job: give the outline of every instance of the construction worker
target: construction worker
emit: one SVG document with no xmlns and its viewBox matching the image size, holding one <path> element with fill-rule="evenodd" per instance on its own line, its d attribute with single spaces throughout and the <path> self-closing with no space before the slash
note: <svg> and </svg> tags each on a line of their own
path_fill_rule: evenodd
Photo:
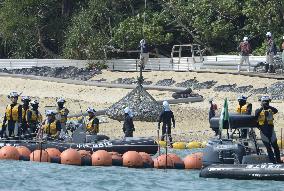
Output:
<svg viewBox="0 0 284 191">
<path fill-rule="evenodd" d="M 240 43 L 238 47 L 238 51 L 240 51 L 240 53 L 241 57 L 240 62 L 238 66 L 238 72 L 242 71 L 241 70 L 241 66 L 245 61 L 247 65 L 248 63 L 248 67 L 247 71 L 250 72 L 250 66 L 249 55 L 251 52 L 251 47 L 249 42 L 248 41 L 248 37 L 244 37 L 242 42 Z"/>
<path fill-rule="evenodd" d="M 264 145 L 265 145 L 271 163 L 282 163 L 280 157 L 280 151 L 277 142 L 276 134 L 274 130 L 274 115 L 279 112 L 278 111 L 277 109 L 269 105 L 269 104 L 271 100 L 269 96 L 262 96 L 261 99 L 261 107 L 255 111 L 255 116 L 257 120 L 258 124 L 258 128 L 260 129 L 260 135 Z M 274 151 L 273 153 L 272 148 L 273 146 Z"/>
<path fill-rule="evenodd" d="M 169 103 L 167 101 L 163 101 L 163 111 L 161 113 L 159 117 L 158 124 L 158 129 L 160 129 L 160 123 L 163 122 L 162 129 L 162 133 L 161 140 L 164 141 L 166 134 L 168 135 L 170 142 L 171 147 L 172 145 L 172 139 L 171 132 L 172 122 L 173 124 L 173 128 L 175 128 L 175 121 L 173 112 L 170 109 Z"/>
<path fill-rule="evenodd" d="M 267 43 L 266 47 L 267 45 L 266 52 L 266 62 L 267 62 L 269 66 L 268 71 L 269 73 L 273 73 L 275 72 L 274 63 L 273 59 L 276 54 L 277 54 L 277 49 L 275 44 L 272 38 L 272 36 L 271 32 L 267 32 L 266 34 L 267 42 L 265 43 Z"/>
<path fill-rule="evenodd" d="M 87 132 L 92 135 L 97 135 L 97 134 L 99 131 L 99 122 L 98 117 L 97 119 L 95 115 L 96 113 L 95 109 L 89 107 L 87 110 L 88 114 L 87 124 L 86 127 Z"/>
<path fill-rule="evenodd" d="M 247 115 L 251 115 L 252 111 L 252 104 L 247 102 L 247 97 L 243 95 L 242 95 L 238 97 L 238 105 L 236 111 L 238 114 Z M 247 138 L 248 133 L 248 129 L 241 129 L 241 138 Z"/>
<path fill-rule="evenodd" d="M 140 42 L 139 49 L 140 47 L 140 59 L 142 67 L 143 70 L 144 68 L 147 63 L 149 59 L 149 51 L 148 44 L 147 44 L 145 39 L 142 39 Z"/>
<path fill-rule="evenodd" d="M 125 137 L 133 137 L 133 133 L 135 130 L 135 129 L 133 121 L 133 116 L 132 112 L 129 107 L 126 107 L 124 110 L 124 118 L 123 131 L 125 135 Z"/>
<path fill-rule="evenodd" d="M 213 104 L 213 98 L 210 98 L 209 101 L 210 108 L 209 111 L 209 122 L 211 118 L 215 117 L 217 108 L 217 106 L 214 102 Z"/>
<path fill-rule="evenodd" d="M 64 133 L 66 132 L 66 127 L 67 117 L 69 113 L 69 110 L 68 109 L 64 107 L 65 102 L 66 102 L 64 98 L 59 98 L 57 101 L 58 106 L 57 109 L 58 117 L 57 121 L 58 119 L 61 123 L 61 127 Z"/>
<path fill-rule="evenodd" d="M 30 109 L 29 104 L 31 100 L 29 96 L 22 96 L 21 98 L 22 104 L 23 102 L 22 109 L 22 119 L 21 134 L 26 134 L 28 129 L 27 116 L 27 114 Z"/>
<path fill-rule="evenodd" d="M 18 101 L 19 94 L 16 92 L 11 92 L 8 96 L 8 97 L 11 101 L 11 105 L 10 103 L 6 108 L 4 119 L 2 124 L 1 137 L 2 139 L 3 137 L 4 132 L 6 137 L 7 136 L 6 131 L 6 127 L 8 127 L 8 136 L 10 137 L 15 136 L 19 136 L 22 122 L 22 105 L 21 105 L 17 103 Z"/>
<path fill-rule="evenodd" d="M 46 113 L 46 117 L 47 117 L 44 121 L 42 125 L 41 131 L 38 131 L 41 133 L 42 130 L 45 135 L 46 135 L 48 139 L 58 139 L 60 134 L 61 128 L 61 122 L 57 120 L 56 119 L 55 114 L 56 116 L 56 112 L 52 110 L 47 110 Z"/>
<path fill-rule="evenodd" d="M 38 127 L 42 122 L 42 116 L 38 109 L 39 105 L 39 102 L 36 100 L 34 100 L 30 102 L 31 108 L 27 113 L 27 118 L 28 130 L 29 134 L 33 134 L 37 132 L 38 128 Z"/>
</svg>

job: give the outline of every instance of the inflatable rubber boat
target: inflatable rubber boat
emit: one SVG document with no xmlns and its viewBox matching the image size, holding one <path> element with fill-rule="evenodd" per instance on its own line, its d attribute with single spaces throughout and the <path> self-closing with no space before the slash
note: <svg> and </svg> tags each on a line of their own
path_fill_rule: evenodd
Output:
<svg viewBox="0 0 284 191">
<path fill-rule="evenodd" d="M 203 168 L 200 173 L 200 177 L 211 178 L 222 178 L 245 179 L 256 179 L 279 180 L 284 180 L 284 164 L 274 164 L 270 163 L 268 156 L 261 147 L 261 141 L 257 137 L 254 130 L 257 126 L 256 120 L 254 116 L 244 115 L 230 114 L 229 123 L 225 124 L 224 128 L 228 132 L 222 137 L 216 137 L 209 140 L 203 152 Z M 210 126 L 214 131 L 218 131 L 219 127 L 219 117 L 215 117 L 210 120 Z M 242 137 L 241 132 L 242 129 L 248 129 L 248 133 L 247 137 Z"/>
<path fill-rule="evenodd" d="M 121 154 L 126 153 L 124 152 L 130 151 L 145 152 L 152 155 L 156 154 L 158 150 L 158 146 L 155 140 L 147 138 L 125 138 L 123 139 L 105 140 L 107 139 L 97 141 L 84 143 L 84 142 L 79 143 L 60 141 L 45 141 L 23 140 L 0 140 L 0 148 L 7 145 L 14 146 L 24 146 L 28 148 L 32 151 L 39 149 L 56 148 L 62 152 L 63 151 L 69 148 L 80 150 L 85 150 L 89 151 L 94 152 L 98 150 L 105 150 L 109 152 L 117 152 Z"/>
</svg>

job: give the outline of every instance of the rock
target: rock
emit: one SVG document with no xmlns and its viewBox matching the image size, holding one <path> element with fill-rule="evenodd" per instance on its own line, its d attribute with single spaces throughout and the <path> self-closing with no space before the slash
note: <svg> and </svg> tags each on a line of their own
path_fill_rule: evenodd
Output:
<svg viewBox="0 0 284 191">
<path fill-rule="evenodd" d="M 231 84 L 227 85 L 222 85 L 218 86 L 213 89 L 215 91 L 220 91 L 229 92 L 233 92 L 237 85 L 235 84 L 229 85 Z"/>
<path fill-rule="evenodd" d="M 160 80 L 155 84 L 158 86 L 169 86 L 173 85 L 176 81 L 171 78 L 172 79 L 166 79 Z"/>
</svg>

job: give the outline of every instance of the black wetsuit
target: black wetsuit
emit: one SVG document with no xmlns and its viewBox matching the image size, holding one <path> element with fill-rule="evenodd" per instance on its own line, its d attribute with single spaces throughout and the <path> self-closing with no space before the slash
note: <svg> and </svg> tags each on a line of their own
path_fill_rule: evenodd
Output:
<svg viewBox="0 0 284 191">
<path fill-rule="evenodd" d="M 25 116 L 23 116 L 22 117 L 22 123 L 21 130 L 21 134 L 25 134 L 27 132 L 28 128 L 27 117 L 26 119 L 27 115 L 27 114 L 29 110 L 29 105 L 23 105 L 22 107 L 24 108 L 22 109 L 26 111 L 23 113 L 22 111 L 22 115 L 24 115 L 25 112 Z"/>
<path fill-rule="evenodd" d="M 125 135 L 125 137 L 133 137 L 133 131 L 135 131 L 135 130 L 132 117 L 130 116 L 128 115 L 130 114 L 125 114 L 124 118 L 123 131 Z"/>
<path fill-rule="evenodd" d="M 166 135 L 167 132 L 170 141 L 172 144 L 171 128 L 172 127 L 171 123 L 173 123 L 174 128 L 175 126 L 175 122 L 174 115 L 172 111 L 162 111 L 159 118 L 158 126 L 160 127 L 160 123 L 163 122 L 162 130 L 162 134 L 161 139 L 163 142 Z"/>
<path fill-rule="evenodd" d="M 272 124 L 268 124 L 267 118 L 268 114 L 268 112 L 265 112 L 265 120 L 263 125 L 258 125 L 258 127 L 263 135 L 261 136 L 264 146 L 265 144 L 270 161 L 271 162 L 276 163 L 274 162 L 279 162 L 281 161 L 280 156 L 280 152 L 279 147 L 277 143 L 277 140 L 276 135 L 274 129 L 274 125 Z M 265 109 L 266 110 L 270 109 L 273 113 L 274 114 L 275 114 L 279 111 L 277 109 L 271 106 L 268 106 L 264 108 L 262 107 L 260 108 L 255 111 L 255 116 L 258 121 L 258 117 L 259 118 L 261 112 Z M 272 146 L 274 151 L 273 153 L 272 148 Z"/>
<path fill-rule="evenodd" d="M 216 113 L 215 112 L 214 104 L 212 103 L 210 103 L 209 116 L 209 122 L 211 118 L 215 117 Z"/>
</svg>

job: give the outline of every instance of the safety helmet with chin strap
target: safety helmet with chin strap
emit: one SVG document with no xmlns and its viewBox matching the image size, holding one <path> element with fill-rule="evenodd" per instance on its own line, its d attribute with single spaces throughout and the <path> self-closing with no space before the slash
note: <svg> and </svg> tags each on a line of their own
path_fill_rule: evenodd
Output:
<svg viewBox="0 0 284 191">
<path fill-rule="evenodd" d="M 30 97 L 28 96 L 22 96 L 21 99 L 21 101 L 31 101 Z"/>
<path fill-rule="evenodd" d="M 59 98 L 58 100 L 57 98 L 57 103 L 65 103 L 66 102 L 64 98 Z"/>
<path fill-rule="evenodd" d="M 247 97 L 243 95 L 242 95 L 238 97 L 238 101 L 242 101 L 240 100 L 246 101 L 247 99 Z"/>
<path fill-rule="evenodd" d="M 32 105 L 38 105 L 39 104 L 38 100 L 34 100 L 29 103 Z"/>
<path fill-rule="evenodd" d="M 91 113 L 95 114 L 96 112 L 97 111 L 93 108 L 89 107 L 86 111 L 89 113 Z"/>
</svg>

